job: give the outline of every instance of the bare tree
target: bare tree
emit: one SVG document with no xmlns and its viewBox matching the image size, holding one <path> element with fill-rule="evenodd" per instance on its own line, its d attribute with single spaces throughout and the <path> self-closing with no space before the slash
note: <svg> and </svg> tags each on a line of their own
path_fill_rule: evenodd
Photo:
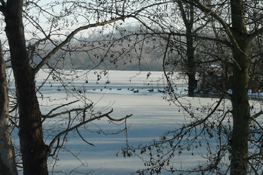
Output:
<svg viewBox="0 0 263 175">
<path fill-rule="evenodd" d="M 9 102 L 7 85 L 6 78 L 6 72 L 5 63 L 1 42 L 0 45 L 0 76 L 1 74 L 0 83 L 0 105 L 1 103 L 0 110 L 0 157 L 1 155 L 0 163 L 1 171 L 0 169 L 0 174 L 6 175 L 10 174 L 11 175 L 16 175 L 17 173 L 15 158 L 14 149 L 11 140 L 11 135 L 9 131 Z"/>
<path fill-rule="evenodd" d="M 4 18 L 5 30 L 6 36 L 10 50 L 10 58 L 15 81 L 17 103 L 11 111 L 18 108 L 19 112 L 19 125 L 17 126 L 19 130 L 20 148 L 22 156 L 23 169 L 23 173 L 29 175 L 38 174 L 48 174 L 47 162 L 48 156 L 53 156 L 61 145 L 60 137 L 90 122 L 103 118 L 107 118 L 112 121 L 121 121 L 125 120 L 131 116 L 124 117 L 120 119 L 114 119 L 110 117 L 112 110 L 105 112 L 87 113 L 93 107 L 93 103 L 83 103 L 83 107 L 66 111 L 53 113 L 58 109 L 73 103 L 63 104 L 56 107 L 44 116 L 41 112 L 38 97 L 38 93 L 43 97 L 40 90 L 48 80 L 50 73 L 40 86 L 36 86 L 35 78 L 37 74 L 44 66 L 51 69 L 51 73 L 59 73 L 56 69 L 59 62 L 63 62 L 66 55 L 71 58 L 72 53 L 81 51 L 88 53 L 95 49 L 101 44 L 93 45 L 98 41 L 88 42 L 89 40 L 83 39 L 81 47 L 71 47 L 71 41 L 74 40 L 76 35 L 87 29 L 100 28 L 100 32 L 107 29 L 111 23 L 114 26 L 119 25 L 116 21 L 123 21 L 130 16 L 129 12 L 124 12 L 125 8 L 131 6 L 125 2 L 104 2 L 92 1 L 88 2 L 84 1 L 52 1 L 44 4 L 38 1 L 25 1 L 1 0 L 0 11 Z M 68 127 L 64 130 L 58 133 L 49 144 L 45 143 L 43 133 L 43 122 L 50 119 L 64 114 L 68 114 Z M 3 102 L 1 108 L 1 119 L 4 123 L 1 126 L 1 130 L 4 129 L 6 134 L 6 140 L 9 145 L 10 160 L 9 171 L 16 173 L 14 167 L 14 157 L 8 131 L 8 110 L 7 106 L 8 102 L 6 89 L 5 86 L 1 86 L 1 95 Z M 67 92 L 79 94 L 74 87 L 70 91 L 67 87 L 67 84 L 60 79 L 59 74 L 53 74 L 53 80 L 63 83 L 60 85 Z M 1 84 L 5 85 L 4 64 L 1 64 Z M 8 171 L 2 165 L 6 164 L 4 158 L 5 157 L 1 157 L 1 170 Z M 78 113 L 72 122 L 71 118 L 71 114 L 74 112 Z M 104 44 L 101 48 L 107 48 L 108 41 L 104 40 Z M 100 64 L 104 60 L 98 54 L 96 58 L 101 59 Z M 79 123 L 74 126 L 74 121 L 78 118 Z"/>
<path fill-rule="evenodd" d="M 171 73 L 164 68 L 164 72 L 167 78 L 169 94 L 170 96 L 169 101 L 179 105 L 190 117 L 185 124 L 174 131 L 170 131 L 163 135 L 159 141 L 154 141 L 143 147 L 136 148 L 124 149 L 125 155 L 141 155 L 145 154 L 150 157 L 145 162 L 146 168 L 138 173 L 143 174 L 147 172 L 158 174 L 163 170 L 173 172 L 182 172 L 195 173 L 197 172 L 223 174 L 228 173 L 233 174 L 249 174 L 247 173 L 261 174 L 262 163 L 260 163 L 262 151 L 262 128 L 258 119 L 262 114 L 262 110 L 258 109 L 252 116 L 251 111 L 254 107 L 253 102 L 249 102 L 249 85 L 252 81 L 250 76 L 254 69 L 250 69 L 255 60 L 249 52 L 249 48 L 253 46 L 251 42 L 262 34 L 263 29 L 260 22 L 262 18 L 261 11 L 263 3 L 256 1 L 249 1 L 233 0 L 220 2 L 218 1 L 202 2 L 198 0 L 191 1 L 185 0 L 175 2 L 183 3 L 187 6 L 193 6 L 196 8 L 195 13 L 202 12 L 201 23 L 209 23 L 194 37 L 205 41 L 213 42 L 219 45 L 218 50 L 223 52 L 226 47 L 231 48 L 231 53 L 226 53 L 223 59 L 219 59 L 213 63 L 222 64 L 227 67 L 226 72 L 230 69 L 233 74 L 232 79 L 232 93 L 227 92 L 225 88 L 218 88 L 221 93 L 220 99 L 214 104 L 202 106 L 194 108 L 191 104 L 187 105 L 180 99 L 176 93 L 174 85 L 176 84 L 170 77 Z M 176 150 L 179 155 L 185 150 L 190 151 L 202 146 L 205 141 L 207 152 L 203 157 L 207 159 L 207 162 L 194 168 L 195 169 L 185 171 L 177 169 L 171 164 L 171 160 L 175 155 Z M 173 41 L 171 35 L 183 36 L 180 32 L 171 34 L 164 24 L 160 27 L 162 31 L 155 30 L 168 38 L 163 58 L 165 60 L 168 53 L 171 50 Z M 211 147 L 209 140 L 216 139 L 216 147 Z M 157 21 L 162 21 L 160 13 L 165 13 L 156 11 Z M 230 100 L 230 104 L 223 103 L 225 96 L 229 96 Z M 210 81 L 210 85 L 214 87 L 218 85 Z M 143 17 L 138 20 L 145 24 Z M 203 67 L 207 69 L 210 67 Z"/>
<path fill-rule="evenodd" d="M 196 88 L 196 77 L 195 79 L 196 69 L 194 55 L 195 50 L 194 45 L 194 40 L 193 33 L 196 33 L 193 31 L 194 17 L 194 7 L 192 4 L 185 10 L 181 1 L 178 1 L 178 3 L 180 10 L 182 18 L 183 18 L 184 24 L 186 28 L 186 36 L 187 54 L 187 59 L 186 63 L 187 67 L 187 73 L 186 73 L 188 77 L 188 95 L 193 95 L 194 91 Z M 189 10 L 189 12 L 185 11 L 188 10 Z"/>
</svg>

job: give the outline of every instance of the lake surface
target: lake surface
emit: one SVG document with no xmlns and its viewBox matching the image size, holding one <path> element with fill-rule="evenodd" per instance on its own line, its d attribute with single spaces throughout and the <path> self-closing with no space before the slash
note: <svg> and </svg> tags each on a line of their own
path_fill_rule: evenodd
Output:
<svg viewBox="0 0 263 175">
<path fill-rule="evenodd" d="M 183 112 L 181 108 L 174 104 L 166 100 L 166 95 L 161 92 L 167 86 L 162 72 L 111 71 L 107 72 L 99 71 L 92 71 L 88 72 L 78 71 L 73 72 L 69 71 L 55 74 L 47 79 L 48 71 L 42 70 L 37 76 L 36 85 L 41 88 L 38 94 L 41 106 L 42 114 L 46 114 L 51 110 L 63 104 L 69 103 L 77 99 L 79 102 L 64 106 L 53 112 L 54 113 L 81 107 L 85 104 L 93 103 L 94 107 L 89 112 L 86 117 L 97 112 L 105 113 L 113 109 L 113 113 L 109 115 L 114 118 L 121 118 L 127 115 L 133 114 L 133 116 L 127 120 L 128 131 L 126 137 L 126 132 L 122 132 L 118 134 L 110 134 L 117 132 L 125 127 L 124 123 L 120 125 L 115 125 L 108 122 L 108 119 L 104 119 L 90 123 L 79 129 L 79 133 L 84 137 L 82 139 L 76 131 L 70 132 L 64 140 L 64 144 L 59 153 L 56 159 L 49 159 L 49 165 L 50 174 L 79 174 L 80 172 L 86 174 L 90 173 L 96 175 L 126 175 L 134 173 L 139 169 L 145 168 L 142 160 L 137 157 L 124 158 L 121 152 L 121 148 L 126 146 L 128 138 L 128 144 L 135 147 L 141 144 L 147 144 L 154 139 L 159 139 L 162 134 L 168 131 L 173 130 L 188 120 L 184 117 L 188 115 Z M 186 82 L 184 78 L 177 74 L 173 76 L 176 78 L 176 91 L 180 97 L 180 101 L 186 105 L 190 104 L 195 107 L 212 104 L 216 102 L 218 98 L 194 98 L 186 97 L 187 92 Z M 63 115 L 59 117 L 45 120 L 44 125 L 44 133 L 47 144 L 60 132 L 64 130 L 69 126 L 68 119 L 69 115 Z M 195 165 L 202 163 L 203 159 L 197 154 L 193 156 L 187 153 L 183 153 L 174 158 L 171 164 L 179 169 L 186 169 Z M 75 118 L 75 121 L 69 124 L 73 126 L 78 123 L 81 118 Z M 18 139 L 14 131 L 14 143 L 18 146 Z M 224 106 L 229 106 L 229 102 L 226 98 Z M 93 146 L 84 142 L 83 139 L 94 145 Z M 162 175 L 170 174 L 169 172 L 163 172 Z M 74 119 L 74 113 L 73 112 L 70 119 Z M 207 151 L 204 149 L 199 149 L 199 151 Z M 60 77 L 64 83 L 62 86 Z"/>
</svg>

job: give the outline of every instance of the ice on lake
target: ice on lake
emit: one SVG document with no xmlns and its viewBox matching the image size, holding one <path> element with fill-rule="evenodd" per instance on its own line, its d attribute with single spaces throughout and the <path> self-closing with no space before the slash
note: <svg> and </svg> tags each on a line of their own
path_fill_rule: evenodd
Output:
<svg viewBox="0 0 263 175">
<path fill-rule="evenodd" d="M 85 72 L 79 71 L 77 76 L 71 77 L 75 72 L 68 71 L 62 75 L 69 91 L 74 88 L 76 93 L 84 93 L 89 100 L 95 103 L 95 110 L 113 109 L 114 111 L 110 117 L 120 118 L 130 114 L 134 115 L 126 121 L 129 126 L 128 135 L 128 141 L 130 145 L 136 146 L 140 144 L 146 144 L 155 139 L 157 139 L 165 132 L 176 127 L 176 123 L 181 123 L 184 119 L 175 106 L 170 106 L 168 102 L 164 100 L 161 91 L 165 88 L 166 83 L 162 72 L 153 72 L 117 71 L 103 72 L 97 71 Z M 81 129 L 80 132 L 87 141 L 96 146 L 87 145 L 76 133 L 70 133 L 67 140 L 65 150 L 61 150 L 55 167 L 51 166 L 54 161 L 50 164 L 49 170 L 56 174 L 71 173 L 69 172 L 77 167 L 76 171 L 84 172 L 86 173 L 91 172 L 96 175 L 109 174 L 119 175 L 135 173 L 139 169 L 144 167 L 143 162 L 137 157 L 124 158 L 120 149 L 126 145 L 126 139 L 125 132 L 114 135 L 107 135 L 96 133 L 100 128 L 107 132 L 115 132 L 124 127 L 124 125 L 117 127 L 102 121 L 93 123 L 88 125 L 89 131 Z M 59 78 L 51 75 L 44 86 L 41 89 L 41 93 L 50 98 L 40 98 L 40 102 L 43 106 L 43 114 L 52 108 L 51 103 L 57 104 L 55 99 L 65 98 L 58 103 L 69 103 L 72 97 L 64 98 L 66 92 L 61 85 L 59 81 L 55 81 Z M 42 71 L 37 76 L 37 85 L 41 86 L 42 82 L 47 78 L 48 71 Z M 177 87 L 180 94 L 186 94 L 184 80 L 180 78 L 181 84 Z M 47 131 L 49 126 L 54 124 L 50 121 L 46 123 L 47 127 L 46 136 L 48 132 L 47 143 L 51 139 L 53 135 Z M 190 162 L 186 159 L 183 161 L 178 159 L 178 165 L 181 162 Z M 76 159 L 73 154 L 77 154 L 79 159 Z M 70 107 L 77 107 L 78 104 L 76 104 Z M 69 153 L 66 149 L 70 150 Z"/>
<path fill-rule="evenodd" d="M 113 108 L 113 112 L 110 116 L 114 118 L 121 118 L 127 115 L 133 114 L 133 116 L 126 121 L 129 128 L 127 134 L 129 145 L 136 146 L 140 144 L 147 144 L 154 139 L 159 139 L 162 134 L 170 130 L 174 129 L 180 124 L 185 123 L 184 113 L 176 106 L 166 101 L 162 92 L 166 85 L 163 72 L 150 72 L 122 71 L 111 71 L 107 72 L 99 71 L 91 71 L 89 72 L 77 71 L 76 76 L 74 71 L 69 71 L 46 78 L 48 74 L 47 70 L 42 70 L 37 76 L 36 83 L 38 87 L 42 86 L 43 82 L 46 82 L 38 95 L 43 114 L 47 113 L 58 105 L 68 103 L 77 99 L 82 101 L 63 108 L 63 109 L 80 107 L 81 103 L 95 103 L 94 111 L 99 111 L 106 112 Z M 60 151 L 57 161 L 50 159 L 49 165 L 50 174 L 79 174 L 76 172 L 89 173 L 96 175 L 126 175 L 134 173 L 139 169 L 145 168 L 142 160 L 137 157 L 124 158 L 121 152 L 121 148 L 127 144 L 125 132 L 112 135 L 104 135 L 100 129 L 107 133 L 117 132 L 124 127 L 124 124 L 117 126 L 109 123 L 107 119 L 99 121 L 95 121 L 87 125 L 88 130 L 80 129 L 79 131 L 85 140 L 95 145 L 92 146 L 84 142 L 76 132 L 69 133 L 63 148 Z M 198 162 L 203 161 L 199 155 L 192 156 L 183 152 L 171 162 L 173 166 L 184 169 L 198 164 Z M 45 129 L 44 131 L 47 144 L 51 141 L 52 137 L 60 131 L 50 131 L 49 128 L 61 129 L 65 129 L 65 119 L 59 118 L 52 120 L 46 120 L 44 124 Z M 182 103 L 198 106 L 202 104 L 213 103 L 218 99 L 207 98 L 203 99 L 186 97 L 182 98 Z M 183 95 L 187 95 L 185 78 L 177 74 L 173 76 L 177 79 L 175 88 L 178 94 Z M 62 87 L 59 77 L 63 77 L 65 83 Z M 79 98 L 77 94 L 81 94 L 84 98 Z M 171 174 L 163 171 L 162 175 Z M 69 92 L 74 92 L 73 95 Z"/>
</svg>

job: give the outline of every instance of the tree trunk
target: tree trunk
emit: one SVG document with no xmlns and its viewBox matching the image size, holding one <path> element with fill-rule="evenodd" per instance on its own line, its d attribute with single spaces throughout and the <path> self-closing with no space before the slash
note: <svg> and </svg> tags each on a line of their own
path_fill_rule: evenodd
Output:
<svg viewBox="0 0 263 175">
<path fill-rule="evenodd" d="M 0 174 L 3 175 L 17 175 L 17 171 L 16 167 L 14 149 L 11 140 L 11 135 L 9 131 L 9 102 L 7 85 L 6 80 L 6 75 L 5 62 L 4 57 L 2 51 L 2 46 L 0 41 Z"/>
<path fill-rule="evenodd" d="M 193 41 L 193 37 L 189 35 L 187 35 L 187 67 L 188 83 L 188 94 L 189 96 L 193 96 L 194 95 L 194 91 L 196 88 L 196 81 L 195 77 L 196 71 L 194 57 L 194 52 Z M 191 28 L 189 32 L 187 29 L 187 33 L 191 34 Z"/>
<path fill-rule="evenodd" d="M 47 165 L 48 149 L 43 140 L 43 135 L 41 119 L 41 114 L 35 90 L 35 79 L 33 70 L 30 66 L 25 43 L 24 28 L 22 18 L 22 12 L 23 0 L 8 0 L 7 3 L 5 16 L 6 28 L 6 32 L 10 48 L 12 68 L 13 68 L 15 81 L 16 85 L 16 91 L 19 110 L 19 125 L 20 129 L 19 132 L 20 144 L 22 155 L 24 174 L 27 175 L 48 175 Z"/>
<path fill-rule="evenodd" d="M 248 70 L 247 68 L 240 71 L 239 69 L 235 68 L 234 67 L 233 74 L 233 95 L 231 101 L 232 99 L 233 115 L 233 129 L 231 141 L 232 152 L 231 165 L 231 175 L 238 175 L 242 174 L 243 175 L 247 174 L 247 162 L 246 158 L 248 157 L 248 144 L 249 124 L 250 110 L 249 105 L 247 89 L 248 77 Z"/>
<path fill-rule="evenodd" d="M 187 56 L 186 63 L 187 71 L 186 73 L 188 77 L 188 94 L 189 96 L 193 96 L 194 95 L 194 91 L 196 88 L 196 81 L 195 76 L 196 72 L 194 56 L 195 49 L 193 45 L 193 35 L 192 37 L 193 32 L 192 32 L 194 21 L 194 7 L 191 3 L 190 7 L 190 11 L 185 12 L 184 7 L 181 1 L 178 1 L 178 5 L 179 5 L 182 18 L 186 28 L 186 33 L 187 51 Z"/>
<path fill-rule="evenodd" d="M 242 0 L 231 0 L 232 26 L 232 32 L 240 48 L 241 49 L 235 48 L 233 50 L 233 58 L 237 61 L 238 65 L 234 63 L 233 70 L 233 93 L 231 98 L 233 110 L 233 130 L 231 140 L 231 146 L 232 150 L 231 154 L 231 175 L 247 175 L 248 164 L 247 160 L 248 156 L 248 144 L 249 124 L 250 112 L 248 94 L 248 87 L 249 75 L 248 73 L 249 59 L 247 55 L 249 45 L 249 41 L 246 37 L 247 32 L 243 14 L 243 8 Z"/>
</svg>

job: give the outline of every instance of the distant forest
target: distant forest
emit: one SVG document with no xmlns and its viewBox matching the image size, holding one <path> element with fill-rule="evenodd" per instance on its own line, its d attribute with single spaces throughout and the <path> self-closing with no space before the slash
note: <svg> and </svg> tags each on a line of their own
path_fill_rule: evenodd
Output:
<svg viewBox="0 0 263 175">
<path fill-rule="evenodd" d="M 133 34 L 128 38 L 123 38 L 120 31 L 113 34 L 105 34 L 102 36 L 98 34 L 92 34 L 90 38 L 80 36 L 76 37 L 61 51 L 56 54 L 56 56 L 49 60 L 49 64 L 56 67 L 60 69 L 96 69 L 119 70 L 129 70 L 152 71 L 162 71 L 163 57 L 164 52 L 162 48 L 162 43 L 160 46 L 160 40 L 153 42 L 149 43 L 148 48 L 145 43 L 146 39 L 145 37 L 134 35 L 134 30 L 136 30 L 136 26 L 127 26 L 127 30 L 131 30 Z M 41 55 L 37 55 L 32 62 L 32 64 L 37 64 L 41 59 Z M 45 50 L 46 53 L 51 47 L 47 45 L 44 46 L 46 47 L 41 50 Z M 156 45 L 157 50 L 152 50 L 153 45 Z M 144 43 L 144 46 L 142 48 L 139 43 Z M 153 40 L 148 37 L 147 40 Z"/>
</svg>

